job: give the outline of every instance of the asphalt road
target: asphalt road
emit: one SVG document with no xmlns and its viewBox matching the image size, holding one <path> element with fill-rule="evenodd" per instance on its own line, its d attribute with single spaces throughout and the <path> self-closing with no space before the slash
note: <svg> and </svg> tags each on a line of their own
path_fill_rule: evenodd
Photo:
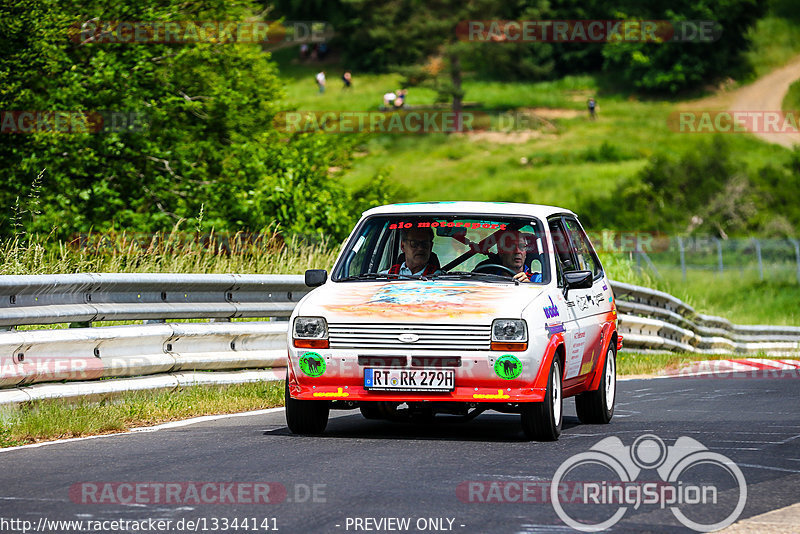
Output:
<svg viewBox="0 0 800 534">
<path fill-rule="evenodd" d="M 390 423 L 364 420 L 357 411 L 334 412 L 324 437 L 293 437 L 285 426 L 283 412 L 232 418 L 150 433 L 129 434 L 0 452 L 0 532 L 22 532 L 21 526 L 48 532 L 136 532 L 156 529 L 156 523 L 108 523 L 117 520 L 170 520 L 169 532 L 265 532 L 267 528 L 290 533 L 403 532 L 515 533 L 520 532 L 572 532 L 536 488 L 547 487 L 562 462 L 587 451 L 601 439 L 616 436 L 627 446 L 642 434 L 655 434 L 668 446 L 684 435 L 695 439 L 713 452 L 726 456 L 738 466 L 747 482 L 747 500 L 740 520 L 800 501 L 800 391 L 798 380 L 674 379 L 620 381 L 616 416 L 609 426 L 585 426 L 577 421 L 572 400 L 566 401 L 565 427 L 558 443 L 525 442 L 516 416 L 488 413 L 466 424 L 437 419 L 433 424 Z M 689 532 L 667 508 L 642 503 L 638 509 L 628 508 L 613 532 Z M 740 494 L 732 481 L 718 479 L 719 505 L 692 508 L 693 518 L 710 522 Z M 592 523 L 609 517 L 618 505 L 592 507 L 569 502 L 565 507 Z M 166 486 L 156 494 L 152 482 L 179 483 L 169 502 Z M 55 520 L 80 520 L 82 529 L 49 523 Z M 211 484 L 205 497 L 193 498 L 190 487 L 202 490 L 202 484 Z M 644 470 L 636 480 L 660 480 L 655 472 Z M 712 475 L 696 471 L 697 482 L 710 483 Z M 139 488 L 139 502 L 124 502 Z M 409 519 L 408 525 L 386 521 L 390 518 Z M 527 482 L 525 498 L 521 497 L 522 482 Z M 272 504 L 249 504 L 255 498 Z"/>
</svg>

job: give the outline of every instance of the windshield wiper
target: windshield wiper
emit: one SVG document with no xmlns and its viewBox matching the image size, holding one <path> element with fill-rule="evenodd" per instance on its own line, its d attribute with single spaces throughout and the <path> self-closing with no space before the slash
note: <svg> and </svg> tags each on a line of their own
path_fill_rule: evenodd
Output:
<svg viewBox="0 0 800 534">
<path fill-rule="evenodd" d="M 398 278 L 409 279 L 417 279 L 426 280 L 428 279 L 420 275 L 421 276 L 414 276 L 402 274 L 374 273 L 363 273 L 365 274 L 349 276 L 339 279 L 339 281 L 367 280 L 384 279 L 394 279 Z"/>
<path fill-rule="evenodd" d="M 459 271 L 451 271 L 437 275 L 433 275 L 432 278 L 437 279 L 443 278 L 447 279 L 452 278 L 456 279 L 464 277 L 473 278 L 490 278 L 495 280 L 509 282 L 513 281 L 511 277 L 490 273 Z"/>
</svg>

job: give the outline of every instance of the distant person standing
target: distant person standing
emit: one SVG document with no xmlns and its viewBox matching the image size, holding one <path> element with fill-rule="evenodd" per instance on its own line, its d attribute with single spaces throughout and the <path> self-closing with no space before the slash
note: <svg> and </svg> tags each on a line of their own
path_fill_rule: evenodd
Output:
<svg viewBox="0 0 800 534">
<path fill-rule="evenodd" d="M 318 85 L 320 94 L 324 93 L 326 84 L 326 79 L 324 71 L 320 71 L 316 76 L 316 81 Z"/>
<path fill-rule="evenodd" d="M 351 87 L 352 81 L 352 77 L 350 72 L 346 71 L 342 76 L 342 79 L 344 84 L 343 89 L 348 89 Z"/>
<path fill-rule="evenodd" d="M 591 120 L 595 120 L 596 118 L 596 102 L 594 98 L 593 97 L 588 100 L 587 104 Z"/>
</svg>

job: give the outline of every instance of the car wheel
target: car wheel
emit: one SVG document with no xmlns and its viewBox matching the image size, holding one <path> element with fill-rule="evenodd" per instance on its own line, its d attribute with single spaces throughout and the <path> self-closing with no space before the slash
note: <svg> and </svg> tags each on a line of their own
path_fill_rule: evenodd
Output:
<svg viewBox="0 0 800 534">
<path fill-rule="evenodd" d="M 616 364 L 614 348 L 610 346 L 608 350 L 600 384 L 597 390 L 580 394 L 575 397 L 577 415 L 583 424 L 606 424 L 610 422 L 613 416 L 616 392 Z"/>
<path fill-rule="evenodd" d="M 562 426 L 563 401 L 562 396 L 562 375 L 558 358 L 554 358 L 551 365 L 545 397 L 542 402 L 530 403 L 523 405 L 521 413 L 521 423 L 526 437 L 539 441 L 554 441 L 558 439 Z"/>
<path fill-rule="evenodd" d="M 285 412 L 287 425 L 293 434 L 321 434 L 325 429 L 327 425 L 329 412 L 329 401 L 314 401 L 293 399 L 290 394 L 287 379 L 285 387 Z"/>
</svg>

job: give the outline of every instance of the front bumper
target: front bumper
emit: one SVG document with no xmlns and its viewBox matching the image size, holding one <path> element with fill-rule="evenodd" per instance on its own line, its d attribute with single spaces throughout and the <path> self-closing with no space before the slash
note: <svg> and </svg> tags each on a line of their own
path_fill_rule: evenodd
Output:
<svg viewBox="0 0 800 534">
<path fill-rule="evenodd" d="M 359 364 L 358 356 L 378 357 L 390 360 L 396 356 L 410 362 L 414 356 L 430 358 L 430 354 L 386 351 L 359 351 L 330 349 L 318 350 L 290 348 L 288 369 L 289 377 L 289 392 L 294 399 L 305 400 L 382 401 L 403 402 L 431 401 L 436 402 L 498 403 L 539 402 L 544 399 L 546 384 L 540 384 L 542 353 L 537 357 L 532 349 L 522 352 L 479 351 L 467 353 L 437 351 L 435 356 L 445 358 L 460 358 L 460 366 L 435 367 L 436 370 L 455 369 L 455 388 L 448 392 L 367 390 L 364 386 L 364 370 L 371 366 Z M 515 379 L 502 379 L 494 370 L 497 359 L 506 354 L 513 354 L 522 364 L 522 371 Z M 319 376 L 310 376 L 299 366 L 299 360 L 305 353 L 315 353 L 325 359 L 324 372 Z M 395 367 L 393 368 L 418 369 L 422 367 Z M 429 371 L 434 368 L 423 367 Z"/>
</svg>

